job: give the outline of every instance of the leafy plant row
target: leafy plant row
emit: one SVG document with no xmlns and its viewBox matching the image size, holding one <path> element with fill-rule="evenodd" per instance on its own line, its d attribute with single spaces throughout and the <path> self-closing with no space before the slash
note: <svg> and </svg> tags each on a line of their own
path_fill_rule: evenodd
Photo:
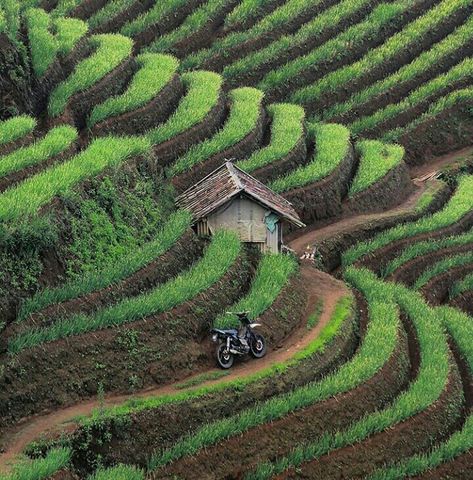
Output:
<svg viewBox="0 0 473 480">
<path fill-rule="evenodd" d="M 105 5 L 91 16 L 87 21 L 87 22 L 91 29 L 95 29 L 113 20 L 116 16 L 125 11 L 125 9 L 133 5 L 137 0 L 109 0 Z"/>
<path fill-rule="evenodd" d="M 6 120 L 0 121 L 0 146 L 16 141 L 32 133 L 35 128 L 36 128 L 37 122 L 35 118 L 25 115 L 19 115 Z"/>
<path fill-rule="evenodd" d="M 88 273 L 77 279 L 66 283 L 56 288 L 46 288 L 24 301 L 16 320 L 20 322 L 32 314 L 54 304 L 64 302 L 110 286 L 128 277 L 150 263 L 171 248 L 190 226 L 190 214 L 186 211 L 178 211 L 171 216 L 167 222 L 158 233 L 155 239 L 147 243 L 137 251 L 133 251 L 121 258 L 119 263 L 111 265 L 105 270 Z"/>
<path fill-rule="evenodd" d="M 25 14 L 32 64 L 36 76 L 42 77 L 58 56 L 65 56 L 72 51 L 77 42 L 87 33 L 88 27 L 86 23 L 78 19 L 68 18 L 53 18 L 42 9 L 35 8 L 27 10 Z"/>
<path fill-rule="evenodd" d="M 397 397 L 390 406 L 367 416 L 356 422 L 346 430 L 335 433 L 325 434 L 316 440 L 295 448 L 291 454 L 272 462 L 260 465 L 256 471 L 246 477 L 247 480 L 261 480 L 266 479 L 291 467 L 297 467 L 304 463 L 320 457 L 332 450 L 357 443 L 375 433 L 380 432 L 424 410 L 437 401 L 447 384 L 450 367 L 447 339 L 433 309 L 429 308 L 420 297 L 409 290 L 394 284 L 389 285 L 378 280 L 369 270 L 349 268 L 345 273 L 346 279 L 365 294 L 375 304 L 384 308 L 394 302 L 398 303 L 400 307 L 410 318 L 415 328 L 420 348 L 420 366 L 417 377 L 406 390 Z M 378 310 L 377 315 L 383 315 L 382 310 Z"/>
<path fill-rule="evenodd" d="M 345 252 L 342 257 L 343 265 L 347 266 L 359 260 L 364 256 L 371 253 L 393 242 L 406 238 L 412 237 L 419 234 L 433 232 L 439 229 L 452 225 L 458 221 L 473 209 L 473 198 L 471 194 L 473 186 L 473 176 L 465 175 L 459 179 L 458 186 L 456 191 L 447 204 L 442 210 L 431 215 L 424 217 L 417 221 L 399 225 L 383 232 L 372 239 L 364 242 L 359 243 Z"/>
<path fill-rule="evenodd" d="M 273 304 L 277 297 L 298 269 L 298 264 L 294 257 L 288 255 L 278 254 L 265 254 L 261 260 L 250 290 L 248 294 L 230 308 L 231 311 L 249 311 L 250 318 L 255 319 L 262 314 Z M 235 321 L 233 315 L 223 314 L 215 319 L 214 325 L 219 328 L 226 328 L 234 325 Z"/>
<path fill-rule="evenodd" d="M 161 90 L 169 83 L 175 74 L 178 66 L 178 60 L 172 56 L 156 54 L 143 54 L 136 57 L 136 61 L 141 67 L 134 76 L 125 92 L 120 95 L 108 98 L 104 103 L 95 106 L 88 120 L 88 126 L 90 127 L 108 118 L 116 116 L 133 111 L 149 102 L 158 95 Z"/>
<path fill-rule="evenodd" d="M 404 148 L 399 145 L 388 145 L 376 140 L 363 140 L 356 143 L 356 149 L 360 157 L 360 163 L 350 188 L 349 195 L 351 197 L 367 189 L 389 173 L 394 168 L 402 162 L 404 155 Z"/>
<path fill-rule="evenodd" d="M 473 274 L 469 274 L 464 278 L 453 285 L 450 291 L 450 298 L 454 298 L 466 292 L 473 290 Z"/>
<path fill-rule="evenodd" d="M 290 100 L 299 103 L 315 103 L 325 96 L 335 92 L 344 85 L 362 78 L 375 68 L 383 65 L 396 57 L 402 52 L 421 42 L 423 37 L 441 26 L 450 17 L 466 7 L 471 6 L 471 0 L 443 0 L 426 13 L 408 25 L 402 30 L 386 40 L 384 44 L 370 51 L 360 60 L 330 73 L 314 83 L 298 90 L 291 95 Z"/>
<path fill-rule="evenodd" d="M 315 143 L 315 149 L 314 158 L 307 164 L 296 169 L 284 176 L 277 179 L 270 184 L 270 188 L 280 193 L 316 182 L 330 175 L 341 163 L 346 157 L 349 151 L 350 145 L 350 132 L 346 127 L 336 124 L 313 124 L 308 127 L 309 138 L 314 139 Z"/>
<path fill-rule="evenodd" d="M 401 67 L 399 70 L 385 78 L 352 95 L 346 102 L 336 104 L 325 110 L 321 113 L 321 117 L 325 122 L 336 116 L 340 116 L 351 112 L 365 104 L 371 100 L 387 94 L 391 91 L 423 74 L 436 66 L 440 64 L 450 56 L 463 48 L 470 42 L 473 35 L 473 18 L 470 17 L 463 25 L 459 26 L 456 30 L 434 45 L 428 50 L 422 53 L 410 63 Z"/>
<path fill-rule="evenodd" d="M 266 109 L 271 119 L 271 136 L 269 145 L 261 149 L 257 150 L 248 158 L 237 162 L 238 166 L 249 173 L 273 163 L 286 157 L 297 145 L 302 140 L 304 140 L 304 125 L 305 113 L 303 108 L 299 106 L 291 104 L 271 104 Z"/>
<path fill-rule="evenodd" d="M 116 304 L 89 315 L 78 314 L 60 320 L 48 327 L 31 329 L 11 339 L 8 346 L 8 351 L 13 354 L 25 349 L 47 342 L 67 337 L 110 327 L 114 327 L 135 321 L 151 315 L 157 315 L 191 299 L 218 281 L 234 263 L 240 252 L 241 245 L 237 237 L 233 232 L 225 231 L 219 231 L 214 236 L 202 259 L 185 272 L 151 291 L 135 297 L 125 299 Z"/>
<path fill-rule="evenodd" d="M 211 138 L 193 146 L 168 169 L 169 176 L 175 176 L 189 170 L 194 166 L 208 159 L 213 155 L 226 149 L 236 144 L 242 140 L 254 130 L 260 117 L 263 97 L 263 93 L 255 88 L 244 87 L 243 88 L 235 89 L 228 94 L 231 101 L 230 113 L 223 127 Z"/>
<path fill-rule="evenodd" d="M 270 422 L 289 414 L 295 410 L 304 408 L 338 394 L 351 390 L 373 376 L 387 361 L 393 352 L 397 344 L 400 325 L 399 314 L 397 308 L 393 302 L 373 302 L 368 298 L 370 304 L 369 313 L 370 320 L 366 335 L 360 348 L 352 360 L 346 363 L 336 372 L 329 375 L 318 382 L 313 382 L 282 395 L 275 397 L 233 416 L 213 422 L 184 437 L 174 445 L 153 455 L 149 463 L 149 469 L 155 469 L 187 455 L 192 455 L 204 447 L 212 445 L 226 438 L 240 434 L 252 427 Z M 379 343 L 379 338 L 383 338 L 383 342 Z"/>
</svg>

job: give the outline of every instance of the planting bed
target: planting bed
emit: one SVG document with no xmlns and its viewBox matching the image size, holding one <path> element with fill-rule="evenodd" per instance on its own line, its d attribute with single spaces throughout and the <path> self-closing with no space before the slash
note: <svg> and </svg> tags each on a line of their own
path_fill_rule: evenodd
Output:
<svg viewBox="0 0 473 480">
<path fill-rule="evenodd" d="M 473 132 L 473 0 L 0 0 L 0 455 L 0 479 L 149 480 L 153 479 L 248 480 L 295 478 L 342 479 L 471 478 L 472 427 L 473 303 L 473 173 L 468 153 Z M 290 202 L 306 227 L 284 226 L 283 253 L 264 252 L 241 241 L 235 231 L 219 230 L 200 236 L 190 212 L 175 208 L 175 198 L 229 160 Z M 268 343 L 265 359 L 241 358 L 229 371 L 217 370 L 209 329 L 235 327 L 235 316 L 227 311 L 248 311 Z"/>
</svg>

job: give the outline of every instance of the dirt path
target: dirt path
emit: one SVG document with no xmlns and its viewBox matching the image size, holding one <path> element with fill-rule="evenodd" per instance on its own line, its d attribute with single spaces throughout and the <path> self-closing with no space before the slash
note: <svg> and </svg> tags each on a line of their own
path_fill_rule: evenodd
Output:
<svg viewBox="0 0 473 480">
<path fill-rule="evenodd" d="M 411 178 L 418 178 L 427 175 L 432 172 L 437 171 L 446 166 L 467 158 L 473 156 L 473 145 L 460 150 L 438 157 L 433 158 L 429 161 L 419 166 L 414 167 L 410 168 Z"/>
<path fill-rule="evenodd" d="M 176 385 L 182 381 L 167 385 L 145 390 L 132 394 L 107 396 L 105 400 L 105 406 L 111 406 L 120 404 L 132 398 L 138 398 L 174 394 L 185 390 L 190 391 L 205 385 L 214 385 L 231 381 L 237 378 L 246 377 L 264 369 L 273 364 L 284 362 L 293 357 L 295 353 L 305 347 L 318 336 L 330 319 L 338 300 L 348 292 L 344 284 L 326 273 L 316 270 L 309 264 L 302 264 L 301 273 L 305 284 L 308 288 L 308 295 L 306 309 L 299 326 L 285 342 L 285 347 L 271 351 L 267 356 L 260 360 L 243 362 L 235 366 L 229 375 L 217 380 L 204 382 L 195 387 L 190 387 L 186 389 L 177 389 Z M 10 467 L 28 444 L 42 436 L 56 435 L 63 431 L 72 432 L 76 426 L 75 419 L 79 416 L 90 415 L 94 409 L 99 408 L 99 401 L 94 399 L 55 411 L 44 415 L 31 417 L 24 422 L 7 431 L 0 440 L 3 450 L 0 456 L 0 472 L 8 472 Z M 318 324 L 312 329 L 308 331 L 306 327 L 307 320 L 314 312 L 320 300 L 323 300 L 323 307 Z M 184 380 L 192 379 L 192 375 Z"/>
</svg>

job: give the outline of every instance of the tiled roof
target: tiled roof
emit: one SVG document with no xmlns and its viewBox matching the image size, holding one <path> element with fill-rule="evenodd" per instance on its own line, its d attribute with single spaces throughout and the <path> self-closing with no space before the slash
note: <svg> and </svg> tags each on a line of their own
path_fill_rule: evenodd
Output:
<svg viewBox="0 0 473 480">
<path fill-rule="evenodd" d="M 262 183 L 236 166 L 232 162 L 227 161 L 203 179 L 177 197 L 176 203 L 179 208 L 186 209 L 192 213 L 194 222 L 207 216 L 212 212 L 242 192 L 299 227 L 305 226 L 290 202 L 270 189 Z"/>
</svg>

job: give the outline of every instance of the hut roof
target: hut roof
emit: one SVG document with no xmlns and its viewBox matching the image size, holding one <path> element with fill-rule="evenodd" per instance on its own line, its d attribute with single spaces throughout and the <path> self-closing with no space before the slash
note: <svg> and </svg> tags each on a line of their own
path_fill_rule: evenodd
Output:
<svg viewBox="0 0 473 480">
<path fill-rule="evenodd" d="M 200 181 L 177 197 L 176 201 L 177 207 L 189 210 L 192 214 L 194 222 L 207 216 L 233 198 L 243 193 L 269 209 L 277 213 L 282 217 L 299 227 L 305 226 L 290 202 L 270 189 L 262 183 L 236 166 L 231 161 L 227 161 Z"/>
</svg>

